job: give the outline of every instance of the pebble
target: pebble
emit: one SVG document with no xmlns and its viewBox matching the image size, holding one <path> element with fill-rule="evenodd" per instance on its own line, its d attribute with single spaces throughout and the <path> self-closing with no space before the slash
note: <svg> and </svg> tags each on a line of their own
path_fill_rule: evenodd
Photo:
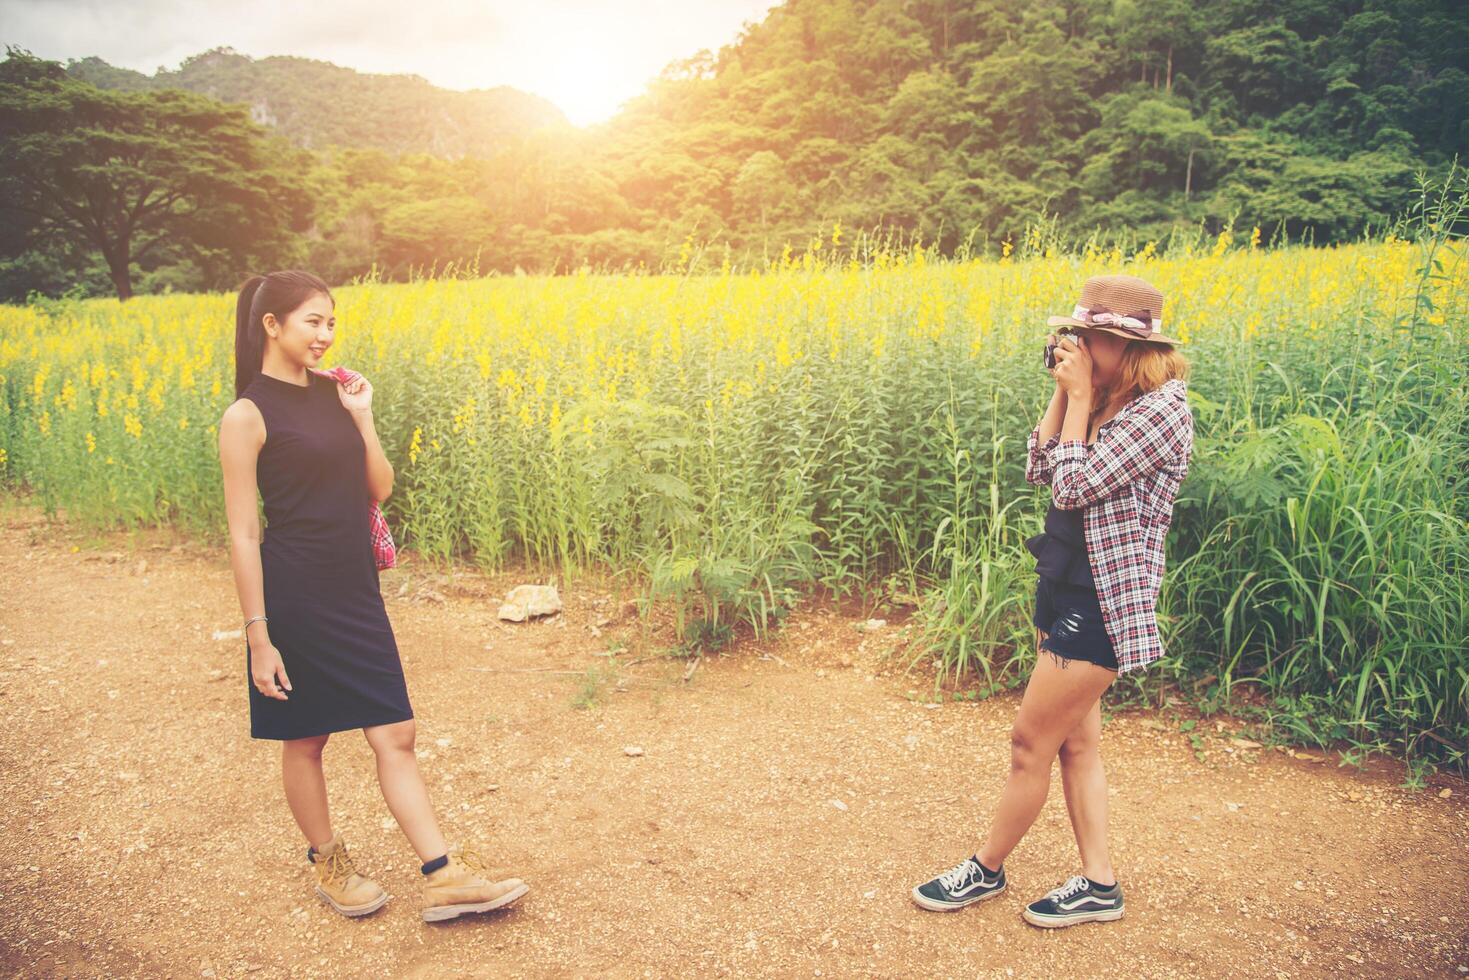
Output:
<svg viewBox="0 0 1469 980">
<path fill-rule="evenodd" d="M 631 757 L 638 757 L 644 755 L 644 750 L 641 746 L 633 745 L 629 745 L 624 747 L 623 751 L 624 755 Z"/>
</svg>

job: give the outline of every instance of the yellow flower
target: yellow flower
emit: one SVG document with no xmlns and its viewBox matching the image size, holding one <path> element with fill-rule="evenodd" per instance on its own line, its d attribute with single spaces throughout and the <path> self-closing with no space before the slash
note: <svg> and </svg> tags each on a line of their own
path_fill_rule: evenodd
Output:
<svg viewBox="0 0 1469 980">
<path fill-rule="evenodd" d="M 96 446 L 96 441 L 92 432 L 88 431 L 85 435 L 85 439 L 88 453 L 94 453 Z"/>
<path fill-rule="evenodd" d="M 142 430 L 141 418 L 128 411 L 124 416 L 124 427 L 126 432 L 136 438 L 141 438 Z"/>
<path fill-rule="evenodd" d="M 412 438 L 409 451 L 409 456 L 410 464 L 415 464 L 422 447 L 421 439 L 422 435 L 422 427 L 415 427 Z"/>
</svg>

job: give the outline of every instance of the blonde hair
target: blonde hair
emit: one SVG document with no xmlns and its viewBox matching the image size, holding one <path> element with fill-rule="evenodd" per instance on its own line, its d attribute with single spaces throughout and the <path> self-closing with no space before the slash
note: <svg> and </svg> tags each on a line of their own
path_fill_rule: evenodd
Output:
<svg viewBox="0 0 1469 980">
<path fill-rule="evenodd" d="M 1132 340 L 1124 347 L 1114 378 L 1100 389 L 1093 414 L 1099 413 L 1115 402 L 1125 403 L 1141 395 L 1156 389 L 1171 379 L 1187 380 L 1190 370 L 1190 363 L 1174 345 Z"/>
</svg>

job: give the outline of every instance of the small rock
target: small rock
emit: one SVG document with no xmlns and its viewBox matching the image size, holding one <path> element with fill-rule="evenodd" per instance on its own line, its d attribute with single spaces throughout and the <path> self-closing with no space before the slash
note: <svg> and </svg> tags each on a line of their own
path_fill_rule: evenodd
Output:
<svg viewBox="0 0 1469 980">
<path fill-rule="evenodd" d="M 631 757 L 639 757 L 644 755 L 644 750 L 642 747 L 634 745 L 629 745 L 624 747 L 623 751 L 626 756 Z"/>
<path fill-rule="evenodd" d="M 1439 797 L 1443 799 L 1449 799 L 1453 795 L 1451 789 L 1446 787 L 1441 790 L 1438 794 Z"/>
<path fill-rule="evenodd" d="M 555 614 L 561 612 L 563 605 L 555 586 L 533 585 L 520 585 L 511 590 L 498 612 L 498 619 L 514 622 L 523 622 L 527 619 Z"/>
<path fill-rule="evenodd" d="M 442 748 L 449 748 L 452 744 L 452 739 L 447 737 L 435 739 L 436 745 Z"/>
<path fill-rule="evenodd" d="M 1231 739 L 1231 743 L 1239 748 L 1252 749 L 1257 749 L 1262 747 L 1262 743 L 1248 739 L 1236 737 Z"/>
<path fill-rule="evenodd" d="M 1241 806 L 1241 804 L 1234 802 L 1225 802 L 1226 809 L 1230 812 L 1238 812 Z"/>
<path fill-rule="evenodd" d="M 856 625 L 857 630 L 864 632 L 874 632 L 880 630 L 886 626 L 886 619 L 873 618 Z"/>
<path fill-rule="evenodd" d="M 605 615 L 598 617 L 594 624 L 595 628 L 600 629 L 604 628 L 611 624 L 612 620 Z"/>
<path fill-rule="evenodd" d="M 1293 883 L 1293 888 L 1298 891 L 1305 891 L 1305 886 L 1303 882 L 1298 880 Z"/>
<path fill-rule="evenodd" d="M 234 630 L 224 630 L 226 631 L 215 630 L 211 637 L 216 641 L 239 640 L 243 635 L 243 631 L 239 629 Z"/>
<path fill-rule="evenodd" d="M 829 801 L 831 805 L 841 811 L 845 812 L 849 809 L 847 804 L 840 800 L 834 799 Z"/>
</svg>

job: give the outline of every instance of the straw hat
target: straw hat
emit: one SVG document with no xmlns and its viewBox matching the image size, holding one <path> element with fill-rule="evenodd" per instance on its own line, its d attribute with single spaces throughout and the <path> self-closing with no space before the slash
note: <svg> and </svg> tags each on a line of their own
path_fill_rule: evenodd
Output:
<svg viewBox="0 0 1469 980">
<path fill-rule="evenodd" d="M 1103 331 L 1129 339 L 1177 345 L 1184 341 L 1163 335 L 1161 315 L 1164 300 L 1163 293 L 1145 280 L 1131 275 L 1115 274 L 1088 278 L 1083 284 L 1080 301 L 1069 316 L 1051 316 L 1048 320 L 1048 327 L 1068 327 Z"/>
</svg>

